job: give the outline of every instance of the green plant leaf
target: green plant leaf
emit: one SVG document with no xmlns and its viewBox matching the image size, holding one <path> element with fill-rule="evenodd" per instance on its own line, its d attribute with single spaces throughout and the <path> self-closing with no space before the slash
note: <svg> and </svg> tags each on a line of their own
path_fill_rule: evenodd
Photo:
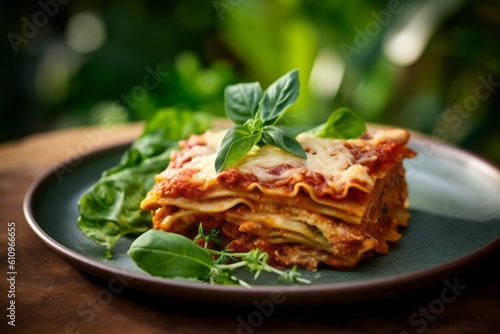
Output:
<svg viewBox="0 0 500 334">
<path fill-rule="evenodd" d="M 295 137 L 301 133 L 303 133 L 311 129 L 311 126 L 293 125 L 273 125 L 273 127 L 275 127 L 286 133 L 288 136 Z"/>
<path fill-rule="evenodd" d="M 197 113 L 169 108 L 160 110 L 150 121 L 145 124 L 143 133 L 129 148 L 122 156 L 120 162 L 115 166 L 103 172 L 99 180 L 90 187 L 80 198 L 78 203 L 79 217 L 77 223 L 78 227 L 86 237 L 107 248 L 105 252 L 106 257 L 112 257 L 111 250 L 118 240 L 125 235 L 142 233 L 151 228 L 151 217 L 150 213 L 140 208 L 140 203 L 154 184 L 154 175 L 165 169 L 169 162 L 171 151 L 177 148 L 177 141 L 192 133 L 200 133 L 210 127 L 212 118 L 203 113 Z"/>
<path fill-rule="evenodd" d="M 196 133 L 196 134 L 204 132 L 207 128 L 211 126 L 214 116 L 202 111 L 194 112 L 190 110 L 185 110 L 173 107 L 159 109 L 146 123 L 140 138 L 156 132 L 161 132 L 163 135 L 163 144 L 159 144 L 161 147 L 167 141 L 176 144 L 179 139 L 186 138 L 192 134 Z M 140 147 L 147 148 L 151 145 L 145 144 Z M 135 148 L 140 142 L 138 143 L 133 143 Z"/>
<path fill-rule="evenodd" d="M 346 107 L 343 107 L 336 110 L 331 114 L 326 122 L 307 132 L 313 135 L 322 138 L 350 139 L 359 137 L 362 133 L 366 131 L 366 127 L 364 121 L 355 113 L 350 109 Z"/>
<path fill-rule="evenodd" d="M 263 139 L 265 143 L 275 146 L 299 157 L 305 159 L 307 158 L 305 151 L 301 145 L 294 137 L 290 136 L 280 128 L 273 126 L 265 126 L 263 133 Z"/>
<path fill-rule="evenodd" d="M 241 125 L 237 125 L 237 126 L 230 128 L 223 139 L 215 160 L 215 168 L 217 173 L 236 163 L 252 149 L 252 147 L 258 143 L 262 137 L 262 131 L 254 134 L 245 126 Z"/>
<path fill-rule="evenodd" d="M 299 81 L 298 70 L 292 70 L 281 77 L 269 86 L 264 93 L 259 106 L 258 115 L 256 115 L 262 119 L 264 125 L 274 125 L 278 122 L 280 118 L 284 117 L 286 108 L 295 102 L 299 94 L 300 81 Z"/>
<path fill-rule="evenodd" d="M 262 95 L 262 90 L 260 85 L 257 81 L 253 83 L 245 83 L 228 86 L 225 90 L 225 108 L 226 114 L 235 124 L 242 125 L 249 119 L 254 118 L 258 108 Z"/>
<path fill-rule="evenodd" d="M 132 244 L 127 253 L 135 262 L 139 267 L 154 276 L 170 278 L 191 278 L 202 279 L 209 274 L 213 263 L 210 253 L 205 249 L 192 242 L 189 238 L 178 234 L 152 229 L 140 235 Z"/>
</svg>

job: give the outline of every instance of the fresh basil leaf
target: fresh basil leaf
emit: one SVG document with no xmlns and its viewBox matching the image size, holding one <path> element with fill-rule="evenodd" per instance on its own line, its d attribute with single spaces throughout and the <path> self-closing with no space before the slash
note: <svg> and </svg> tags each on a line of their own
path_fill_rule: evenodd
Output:
<svg viewBox="0 0 500 334">
<path fill-rule="evenodd" d="M 299 94 L 299 88 L 300 84 L 299 81 L 298 70 L 292 70 L 281 77 L 269 86 L 264 93 L 259 107 L 258 116 L 261 118 L 265 125 L 274 125 L 278 122 L 280 118 L 284 117 L 286 108 L 295 102 Z"/>
<path fill-rule="evenodd" d="M 299 142 L 295 138 L 290 136 L 279 128 L 274 126 L 265 126 L 263 133 L 263 139 L 265 143 L 275 146 L 299 157 L 305 159 L 307 158 L 306 154 L 303 148 Z"/>
<path fill-rule="evenodd" d="M 254 118 L 258 108 L 262 95 L 262 90 L 260 85 L 257 81 L 253 83 L 245 83 L 228 86 L 225 90 L 225 108 L 226 114 L 235 124 L 242 125 L 249 119 Z"/>
<path fill-rule="evenodd" d="M 253 134 L 246 126 L 238 125 L 229 129 L 223 139 L 215 160 L 215 168 L 217 173 L 236 163 L 252 149 L 252 147 L 258 143 L 262 137 L 262 133 L 260 132 Z"/>
<path fill-rule="evenodd" d="M 355 113 L 350 109 L 346 107 L 343 107 L 336 110 L 331 114 L 326 122 L 309 131 L 312 135 L 322 138 L 350 139 L 359 137 L 362 133 L 366 131 L 366 127 L 364 121 Z"/>
<path fill-rule="evenodd" d="M 140 235 L 132 244 L 127 253 L 135 262 L 140 268 L 152 275 L 169 278 L 193 278 L 202 279 L 209 274 L 213 263 L 210 253 L 205 249 L 192 242 L 193 241 L 183 235 L 152 229 Z"/>
</svg>

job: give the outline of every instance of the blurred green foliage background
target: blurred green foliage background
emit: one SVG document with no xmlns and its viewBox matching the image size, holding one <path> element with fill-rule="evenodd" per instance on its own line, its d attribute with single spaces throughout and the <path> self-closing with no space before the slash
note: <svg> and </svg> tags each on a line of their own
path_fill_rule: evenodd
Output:
<svg viewBox="0 0 500 334">
<path fill-rule="evenodd" d="M 202 110 L 224 117 L 223 90 L 226 85 L 238 82 L 259 81 L 264 88 L 287 71 L 296 68 L 300 70 L 301 92 L 293 111 L 298 123 L 321 123 L 338 106 L 350 106 L 367 121 L 401 126 L 423 132 L 481 155 L 496 163 L 500 163 L 500 93 L 500 2 L 495 0 L 394 0 L 384 1 L 362 0 L 341 1 L 297 0 L 194 0 L 152 1 L 41 0 L 30 2 L 2 2 L 0 14 L 4 37 L 1 45 L 2 61 L 0 141 L 17 139 L 32 133 L 58 128 L 107 122 L 127 122 L 147 119 L 159 108 L 174 106 L 191 110 Z"/>
</svg>

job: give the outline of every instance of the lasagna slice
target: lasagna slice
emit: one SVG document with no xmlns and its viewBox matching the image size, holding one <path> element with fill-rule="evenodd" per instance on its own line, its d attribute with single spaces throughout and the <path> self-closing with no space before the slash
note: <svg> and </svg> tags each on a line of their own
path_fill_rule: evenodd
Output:
<svg viewBox="0 0 500 334">
<path fill-rule="evenodd" d="M 297 137 L 307 155 L 307 159 L 303 159 L 270 145 L 255 147 L 238 163 L 217 174 L 214 167 L 215 157 L 226 130 L 211 130 L 201 135 L 194 135 L 179 144 L 182 149 L 173 153 L 168 167 L 155 177 L 155 184 L 141 204 L 142 209 L 151 211 L 154 228 L 195 238 L 200 223 L 205 230 L 218 229 L 224 245 L 237 252 L 245 252 L 258 247 L 269 254 L 269 264 L 278 267 L 290 267 L 294 265 L 313 271 L 322 263 L 334 268 L 350 269 L 375 253 L 386 254 L 390 243 L 400 239 L 399 226 L 406 226 L 409 218 L 406 181 L 402 161 L 416 154 L 406 146 L 410 133 L 401 129 L 381 129 L 368 132 L 356 139 L 346 140 L 318 138 L 302 134 Z"/>
</svg>

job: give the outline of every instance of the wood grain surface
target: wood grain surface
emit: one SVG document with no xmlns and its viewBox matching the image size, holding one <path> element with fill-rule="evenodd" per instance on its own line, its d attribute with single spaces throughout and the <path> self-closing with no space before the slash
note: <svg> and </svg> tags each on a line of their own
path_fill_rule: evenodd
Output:
<svg viewBox="0 0 500 334">
<path fill-rule="evenodd" d="M 194 333 L 393 333 L 498 333 L 500 329 L 500 251 L 493 254 L 469 270 L 444 282 L 418 291 L 381 300 L 362 303 L 305 307 L 266 304 L 259 300 L 244 307 L 191 303 L 150 295 L 127 289 L 114 294 L 105 293 L 108 283 L 73 267 L 46 248 L 34 235 L 24 217 L 22 206 L 24 196 L 29 186 L 38 176 L 58 163 L 93 150 L 133 140 L 141 132 L 141 123 L 111 127 L 83 127 L 33 135 L 20 140 L 0 145 L 0 233 L 1 239 L 0 260 L 2 272 L 0 299 L 2 303 L 0 322 L 0 333 Z M 15 298 L 8 298 L 10 286 L 8 263 L 7 232 L 10 221 L 15 223 Z M 15 327 L 8 324 L 9 302 L 15 300 Z M 455 294 L 450 294 L 449 282 L 461 285 Z"/>
</svg>

